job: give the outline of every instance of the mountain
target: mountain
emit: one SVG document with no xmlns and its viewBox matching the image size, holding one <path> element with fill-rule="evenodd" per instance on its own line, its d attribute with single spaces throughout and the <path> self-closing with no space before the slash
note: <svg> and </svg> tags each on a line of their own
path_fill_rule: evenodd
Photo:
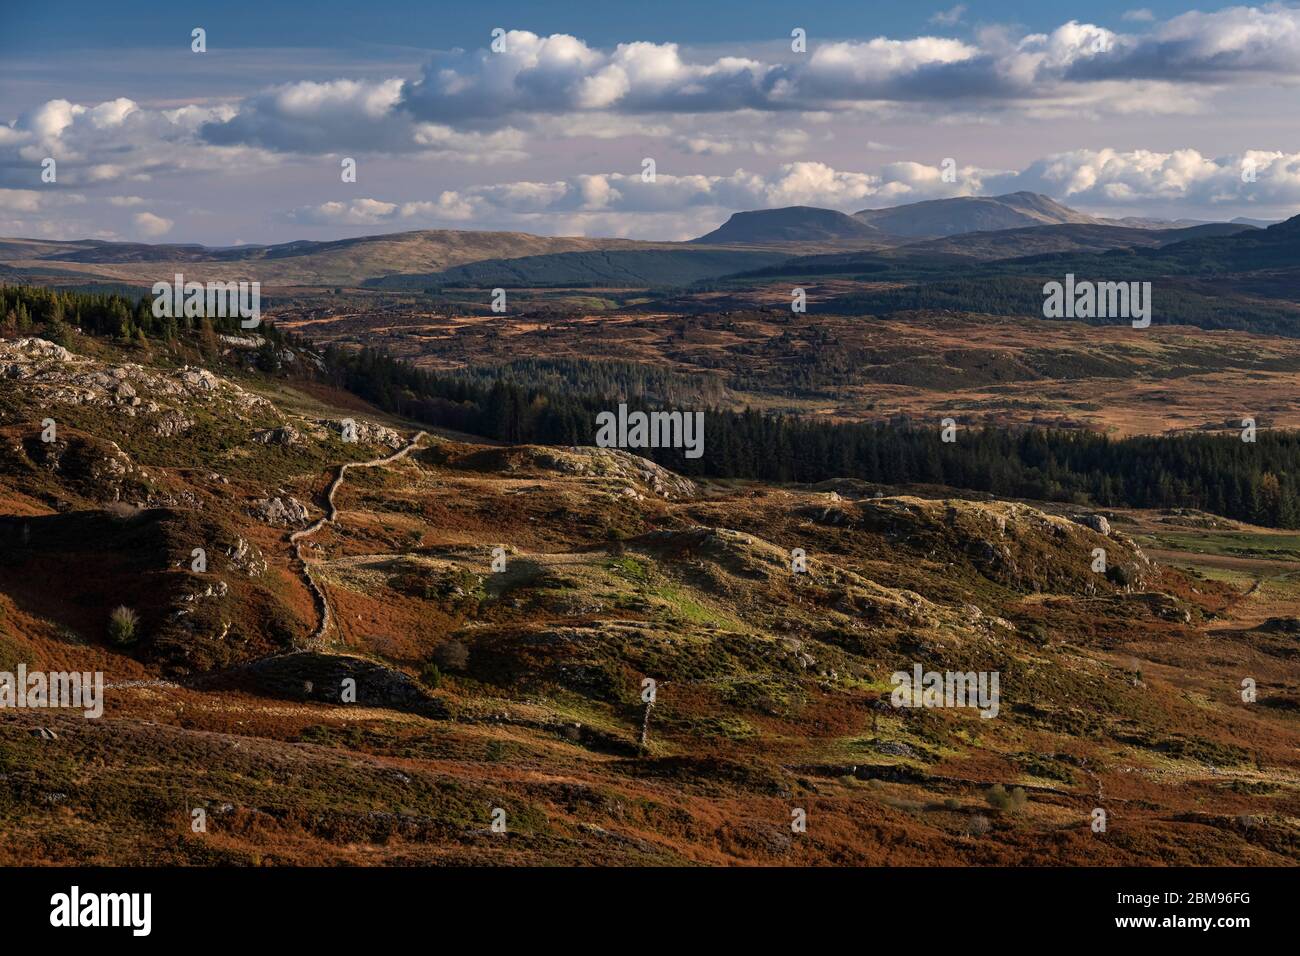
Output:
<svg viewBox="0 0 1300 956">
<path fill-rule="evenodd" d="M 737 213 L 716 230 L 692 241 L 698 243 L 858 242 L 879 248 L 897 244 L 900 239 L 930 239 L 981 231 L 1064 224 L 1105 224 L 1105 221 L 1075 211 L 1046 196 L 1029 192 L 1020 192 L 994 197 L 962 197 L 918 202 L 880 209 L 862 210 L 850 216 L 833 210 L 802 206 Z"/>
<path fill-rule="evenodd" d="M 1119 249 L 1093 256 L 1075 256 L 1067 255 L 1022 260 L 1033 267 L 1051 264 L 1051 268 L 1084 271 L 1091 270 L 1098 274 L 1118 270 L 1148 278 L 1163 275 L 1215 275 L 1244 274 L 1280 269 L 1292 272 L 1300 268 L 1300 215 L 1262 229 L 1240 227 L 1241 231 L 1223 235 L 1223 228 L 1233 224 L 1211 224 L 1181 231 L 1187 236 L 1181 241 L 1144 249 L 1138 248 Z M 1294 288 L 1286 298 L 1300 300 L 1300 288 Z"/>
<path fill-rule="evenodd" d="M 983 262 L 996 271 L 1004 261 L 1012 267 L 1027 262 L 1039 262 L 1054 256 L 1087 256 L 1115 251 L 1156 248 L 1194 239 L 1257 232 L 1254 226 L 1214 223 L 1176 229 L 1133 228 L 1106 224 L 1071 223 L 969 233 L 912 242 L 890 248 L 797 256 L 730 277 L 736 279 L 825 276 L 870 277 L 879 280 L 913 280 L 927 276 L 939 277 Z"/>
<path fill-rule="evenodd" d="M 273 245 L 214 248 L 195 245 L 155 245 L 96 241 L 52 242 L 19 239 L 0 242 L 0 264 L 33 276 L 57 270 L 86 281 L 113 280 L 128 284 L 149 285 L 178 271 L 201 281 L 243 279 L 260 281 L 265 285 L 359 285 L 366 279 L 397 273 L 433 273 L 475 261 L 575 251 L 614 249 L 672 248 L 670 244 L 641 242 L 633 240 L 574 237 L 546 237 L 516 232 L 421 230 L 323 242 L 299 241 Z"/>
<path fill-rule="evenodd" d="M 1066 223 L 1101 223 L 1099 219 L 1075 211 L 1046 196 L 1030 192 L 1018 192 L 996 197 L 962 197 L 925 201 L 881 209 L 858 211 L 853 217 L 890 235 L 922 238 L 947 236 L 971 232 Z"/>
<path fill-rule="evenodd" d="M 838 211 L 805 206 L 792 206 L 783 208 L 735 213 L 720 227 L 712 232 L 690 241 L 697 243 L 738 243 L 751 244 L 799 241 L 876 240 L 884 239 L 880 229 Z"/>
<path fill-rule="evenodd" d="M 1194 238 L 1228 235 L 1251 231 L 1256 227 L 1244 224 L 1209 223 L 1187 227 L 1161 229 L 1128 227 L 1106 224 L 1068 223 L 1057 225 L 1044 225 L 1003 230 L 983 231 L 910 243 L 884 254 L 910 258 L 932 254 L 948 254 L 985 259 L 1003 259 L 1058 252 L 1101 252 L 1119 248 L 1158 247 Z"/>
</svg>

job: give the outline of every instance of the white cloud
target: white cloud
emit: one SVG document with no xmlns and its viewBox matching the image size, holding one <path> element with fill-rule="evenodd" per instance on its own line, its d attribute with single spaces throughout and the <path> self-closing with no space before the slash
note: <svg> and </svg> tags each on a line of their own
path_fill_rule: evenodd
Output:
<svg viewBox="0 0 1300 956">
<path fill-rule="evenodd" d="M 1149 8 L 1138 8 L 1125 11 L 1122 16 L 1123 20 L 1131 22 L 1152 22 L 1156 19 L 1154 14 Z"/>
<path fill-rule="evenodd" d="M 1172 210 L 1223 207 L 1236 210 L 1253 205 L 1292 214 L 1300 202 L 1300 153 L 1256 150 L 1215 158 L 1205 156 L 1193 148 L 1167 151 L 1099 149 L 1073 151 L 1051 155 L 1033 163 L 1021 172 L 989 178 L 988 185 L 995 190 L 1022 189 L 1044 192 L 1066 202 L 1103 207 L 1163 208 Z M 1242 174 L 1249 170 L 1253 178 Z"/>
<path fill-rule="evenodd" d="M 298 210 L 290 215 L 291 221 L 316 225 L 375 225 L 383 222 L 399 209 L 397 204 L 366 198 L 362 198 L 346 202 L 332 201 Z"/>
<path fill-rule="evenodd" d="M 767 174 L 738 169 L 728 175 L 658 175 L 654 183 L 643 183 L 638 173 L 587 174 L 550 182 L 518 181 L 443 191 L 436 201 L 389 202 L 368 198 L 347 203 L 329 202 L 293 211 L 288 219 L 302 224 L 425 227 L 472 222 L 476 228 L 515 228 L 554 234 L 592 234 L 670 239 L 702 223 L 706 231 L 735 211 L 803 205 L 852 211 L 951 196 L 990 195 L 1022 190 L 1042 192 L 1073 205 L 1131 213 L 1166 207 L 1172 219 L 1186 215 L 1189 208 L 1257 209 L 1269 215 L 1285 215 L 1300 205 L 1300 154 L 1250 150 L 1239 155 L 1210 158 L 1190 149 L 1165 152 L 1101 149 L 1052 154 L 1016 172 L 960 167 L 955 184 L 944 182 L 941 167 L 909 161 L 884 164 L 872 172 L 839 170 L 818 162 L 790 162 Z M 1249 164 L 1256 180 L 1244 182 L 1242 172 Z"/>
<path fill-rule="evenodd" d="M 1244 75 L 1269 76 L 1289 82 L 1300 79 L 1300 8 L 1272 6 L 1231 8 L 1208 14 L 1188 12 L 1143 35 L 1123 35 L 1099 25 L 1069 20 L 1048 33 L 1011 36 L 1007 30 L 982 30 L 974 43 L 942 36 L 886 37 L 812 44 L 808 57 L 783 63 L 733 55 L 691 63 L 674 43 L 631 42 L 605 52 L 569 35 L 540 36 L 526 31 L 510 31 L 504 53 L 455 51 L 434 56 L 419 79 L 402 87 L 401 105 L 421 118 L 457 126 L 476 126 L 524 116 L 616 111 L 623 114 L 856 109 L 875 103 L 924 101 L 941 110 L 1031 108 L 1040 101 L 1089 102 L 1097 108 L 1132 110 L 1133 83 L 1185 84 L 1200 96 L 1208 85 L 1232 83 Z M 959 5 L 932 18 L 940 26 L 954 26 L 965 10 Z M 1157 112 L 1163 103 L 1157 97 L 1146 109 Z M 1142 22 L 1141 11 L 1131 11 L 1128 20 Z"/>
<path fill-rule="evenodd" d="M 132 217 L 132 221 L 136 229 L 143 237 L 151 239 L 161 237 L 170 231 L 175 224 L 172 220 L 161 217 L 149 212 L 139 212 Z"/>
<path fill-rule="evenodd" d="M 77 104 L 64 99 L 49 100 L 0 127 L 0 185 L 17 185 L 39 181 L 41 163 L 47 156 L 56 160 L 59 184 L 82 185 L 120 181 L 144 182 L 159 174 L 186 171 L 233 172 L 277 162 L 271 153 L 244 145 L 201 147 L 195 133 L 205 123 L 232 115 L 229 105 L 208 107 L 190 106 L 175 110 L 153 110 L 142 108 L 130 99 L 120 98 L 93 105 Z"/>
<path fill-rule="evenodd" d="M 83 204 L 86 200 L 84 195 L 49 188 L 40 190 L 0 188 L 0 211 L 12 213 L 33 213 L 55 209 L 65 209 L 70 206 Z"/>
<path fill-rule="evenodd" d="M 939 168 L 913 163 L 889 164 L 878 173 L 840 171 L 817 161 L 786 163 L 769 175 L 738 169 L 726 176 L 658 174 L 654 182 L 643 182 L 639 173 L 586 174 L 554 182 L 512 182 L 444 191 L 436 202 L 421 201 L 398 203 L 367 199 L 347 203 L 329 202 L 291 212 L 291 221 L 313 224 L 376 224 L 415 220 L 430 224 L 449 220 L 523 224 L 543 218 L 591 223 L 593 215 L 650 216 L 678 215 L 693 211 L 711 211 L 704 219 L 717 217 L 718 211 L 808 205 L 855 210 L 867 204 L 890 205 L 895 202 L 964 194 L 979 187 L 980 170 L 965 169 L 960 184 L 943 183 Z"/>
<path fill-rule="evenodd" d="M 965 4 L 959 4 L 947 10 L 937 12 L 929 18 L 929 22 L 937 25 L 950 27 L 954 26 L 962 20 L 966 12 L 967 8 Z"/>
</svg>

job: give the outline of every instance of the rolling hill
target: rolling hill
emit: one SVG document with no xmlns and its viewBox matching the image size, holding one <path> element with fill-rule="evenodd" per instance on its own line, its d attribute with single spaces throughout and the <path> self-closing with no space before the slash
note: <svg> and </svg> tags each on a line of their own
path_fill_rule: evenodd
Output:
<svg viewBox="0 0 1300 956">
<path fill-rule="evenodd" d="M 23 274 L 40 274 L 57 268 L 85 281 L 114 280 L 129 284 L 148 285 L 179 270 L 201 281 L 243 279 L 259 281 L 266 285 L 358 285 L 367 279 L 395 273 L 432 273 L 475 261 L 562 252 L 613 249 L 663 248 L 667 245 L 633 240 L 535 236 L 527 233 L 447 230 L 423 230 L 321 242 L 299 241 L 275 245 L 217 248 L 189 245 L 157 245 L 87 241 L 60 243 L 10 239 L 0 243 L 0 263 Z"/>
<path fill-rule="evenodd" d="M 1028 192 L 1017 192 L 996 197 L 963 197 L 925 201 L 887 208 L 862 210 L 854 214 L 855 218 L 891 235 L 909 237 L 940 237 L 972 232 L 1064 223 L 1100 223 L 1098 219 L 1073 210 L 1044 195 Z"/>
<path fill-rule="evenodd" d="M 843 240 L 863 240 L 877 242 L 884 239 L 879 229 L 853 217 L 833 210 L 804 206 L 793 206 L 783 208 L 735 213 L 718 229 L 691 241 L 695 243 L 736 243 L 753 244 L 787 242 L 821 242 Z"/>
<path fill-rule="evenodd" d="M 687 247 L 664 249 L 617 249 L 558 253 L 546 255 L 487 260 L 461 265 L 436 273 L 394 275 L 366 281 L 365 285 L 372 288 L 412 290 L 443 286 L 515 287 L 577 286 L 661 287 L 683 285 L 736 272 L 776 264 L 791 257 L 781 251 L 737 250 Z"/>
<path fill-rule="evenodd" d="M 626 239 L 540 236 L 516 232 L 426 230 L 342 239 L 231 247 L 103 241 L 0 240 L 0 275 L 6 282 L 99 288 L 146 287 L 179 271 L 195 281 L 253 279 L 268 287 L 355 287 L 399 291 L 458 286 L 569 286 L 674 287 L 730 275 L 863 274 L 903 268 L 939 269 L 976 260 L 1016 260 L 1028 257 L 1144 253 L 1180 247 L 1177 253 L 1133 260 L 1144 268 L 1164 262 L 1179 272 L 1210 269 L 1231 247 L 1242 261 L 1230 271 L 1252 271 L 1285 263 L 1290 252 L 1278 245 L 1276 225 L 1263 232 L 1246 223 L 1208 223 L 1178 228 L 1141 227 L 1094 219 L 1037 194 L 1016 193 L 1005 196 L 938 200 L 849 214 L 803 206 L 735 213 L 717 230 L 688 242 L 646 242 Z M 1222 246 L 1215 244 L 1252 230 L 1261 234 L 1254 245 Z"/>
</svg>

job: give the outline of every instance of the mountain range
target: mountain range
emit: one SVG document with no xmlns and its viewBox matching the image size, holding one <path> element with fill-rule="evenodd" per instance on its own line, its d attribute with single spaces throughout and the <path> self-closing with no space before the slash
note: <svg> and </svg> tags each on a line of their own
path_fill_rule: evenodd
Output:
<svg viewBox="0 0 1300 956">
<path fill-rule="evenodd" d="M 515 232 L 425 230 L 334 240 L 214 248 L 195 244 L 153 244 L 91 240 L 0 239 L 0 281 L 81 287 L 112 285 L 142 287 L 178 272 L 199 280 L 256 280 L 268 287 L 363 287 L 400 291 L 450 287 L 518 287 L 597 286 L 631 288 L 670 288 L 773 267 L 811 256 L 880 256 L 883 260 L 916 259 L 998 260 L 1050 254 L 1096 254 L 1118 249 L 1144 249 L 1257 229 L 1259 220 L 1212 223 L 1143 219 L 1107 220 L 1081 213 L 1039 193 L 1018 192 L 1000 196 L 941 199 L 847 213 L 807 206 L 738 212 L 716 229 L 688 242 L 649 242 L 615 238 L 547 237 Z"/>
</svg>

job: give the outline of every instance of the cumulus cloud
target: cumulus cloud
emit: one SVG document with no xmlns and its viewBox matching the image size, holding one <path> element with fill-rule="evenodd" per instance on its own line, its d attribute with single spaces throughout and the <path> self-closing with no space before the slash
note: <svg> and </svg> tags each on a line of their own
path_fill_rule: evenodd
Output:
<svg viewBox="0 0 1300 956">
<path fill-rule="evenodd" d="M 243 100 L 231 113 L 203 124 L 198 133 L 205 142 L 220 145 L 254 145 L 279 152 L 328 153 L 359 151 L 370 153 L 397 153 L 418 152 L 470 161 L 488 161 L 523 158 L 524 134 L 510 128 L 484 132 L 456 130 L 442 124 L 420 121 L 398 108 L 403 82 L 400 78 L 370 82 L 341 79 L 328 82 L 303 81 L 276 87 Z"/>
<path fill-rule="evenodd" d="M 1300 153 L 1254 150 L 1212 159 L 1191 148 L 1164 152 L 1145 150 L 1122 151 L 1102 149 L 1069 151 L 1045 157 L 1014 174 L 988 177 L 988 187 L 999 190 L 1020 189 L 1043 192 L 1070 203 L 1107 207 L 1157 208 L 1222 207 L 1237 209 L 1252 205 L 1285 211 L 1300 205 Z"/>
<path fill-rule="evenodd" d="M 674 43 L 630 42 L 605 52 L 565 33 L 543 37 L 527 31 L 509 31 L 503 52 L 456 50 L 433 57 L 418 80 L 402 85 L 399 104 L 417 118 L 459 126 L 480 126 L 509 117 L 601 111 L 623 113 L 700 113 L 743 110 L 832 110 L 884 102 L 927 101 L 942 109 L 959 109 L 974 102 L 1001 108 L 1055 99 L 1133 110 L 1134 84 L 1154 81 L 1205 85 L 1230 83 L 1246 74 L 1291 82 L 1300 77 L 1300 9 L 1273 6 L 1231 8 L 1211 13 L 1186 13 L 1140 35 L 1122 34 L 1100 25 L 1070 21 L 1049 32 L 1010 37 L 1003 31 L 983 31 L 975 43 L 937 35 L 904 39 L 884 37 L 814 44 L 807 58 L 784 64 L 735 55 L 690 63 Z M 963 11 L 960 6 L 936 15 L 938 26 L 953 26 Z M 1166 99 L 1156 95 L 1145 107 L 1158 113 Z"/>
<path fill-rule="evenodd" d="M 1178 114 L 1202 109 L 1206 95 L 1232 85 L 1291 83 L 1300 78 L 1300 8 L 1270 6 L 1187 13 L 1132 34 L 1071 20 L 1046 33 L 1015 34 L 1006 28 L 981 30 L 972 40 L 941 36 L 884 37 L 811 43 L 808 55 L 781 63 L 750 55 L 688 57 L 677 44 L 630 41 L 602 50 L 573 35 L 509 31 L 503 52 L 455 50 L 434 54 L 416 78 L 311 80 L 284 84 L 226 103 L 151 109 L 122 97 L 93 105 L 55 99 L 35 106 L 0 128 L 0 186 L 33 185 L 41 159 L 52 156 L 60 163 L 60 183 L 140 182 L 177 170 L 233 171 L 323 155 L 399 154 L 476 163 L 527 159 L 530 138 L 658 136 L 688 154 L 798 156 L 806 141 L 802 129 L 758 130 L 773 113 L 825 118 L 847 113 L 912 110 L 921 102 L 937 116 L 1008 111 L 1029 119 L 1120 113 Z M 706 119 L 718 111 L 755 130 L 748 134 Z M 941 29 L 961 13 L 961 5 L 936 15 Z"/>
<path fill-rule="evenodd" d="M 54 239 L 71 238 L 78 235 L 99 238 L 114 238 L 113 232 L 100 229 L 92 224 L 73 218 L 79 207 L 84 207 L 88 200 L 82 194 L 48 187 L 41 189 L 12 189 L 0 187 L 0 235 L 13 236 L 28 236 Z"/>
<path fill-rule="evenodd" d="M 58 183 L 78 186 L 122 181 L 145 182 L 157 174 L 181 171 L 224 171 L 274 163 L 274 158 L 264 151 L 245 145 L 200 149 L 196 133 L 203 124 L 233 115 L 233 106 L 196 106 L 159 110 L 143 108 L 128 98 L 119 98 L 94 105 L 74 103 L 64 99 L 49 100 L 0 127 L 0 185 L 19 186 L 40 181 L 43 160 L 55 159 Z"/>
<path fill-rule="evenodd" d="M 150 212 L 140 212 L 133 216 L 132 221 L 138 233 L 146 238 L 158 238 L 171 231 L 174 225 L 172 220 L 156 215 Z"/>
<path fill-rule="evenodd" d="M 819 162 L 789 162 L 768 175 L 739 169 L 728 175 L 657 175 L 655 182 L 643 182 L 639 174 L 589 174 L 548 182 L 521 181 L 443 191 L 436 200 L 397 202 L 364 199 L 346 203 L 330 202 L 295 210 L 287 217 L 294 222 L 316 225 L 401 225 L 412 228 L 472 222 L 478 227 L 537 229 L 554 235 L 567 231 L 680 239 L 701 224 L 710 229 L 733 211 L 803 205 L 854 211 L 928 199 L 1029 190 L 1045 193 L 1079 207 L 1141 212 L 1164 203 L 1180 216 L 1190 207 L 1256 208 L 1273 214 L 1300 206 L 1300 155 L 1261 150 L 1210 159 L 1191 149 L 1165 152 L 1102 149 L 1053 154 L 1016 171 L 960 168 L 955 183 L 944 182 L 941 167 L 915 162 L 888 163 L 871 172 L 838 170 Z"/>
<path fill-rule="evenodd" d="M 122 96 L 92 103 L 50 98 L 0 122 L 0 231 L 44 235 L 73 221 L 69 188 L 92 196 L 92 211 L 131 236 L 162 228 L 163 219 L 147 184 L 165 177 L 190 177 L 158 196 L 202 195 L 216 227 L 244 234 L 263 207 L 251 172 L 304 163 L 337 182 L 340 155 L 360 159 L 360 185 L 341 193 L 309 191 L 325 179 L 278 177 L 304 206 L 275 221 L 325 227 L 512 226 L 663 236 L 717 221 L 735 210 L 802 203 L 846 209 L 968 193 L 1035 189 L 1078 204 L 1143 212 L 1143 203 L 1225 208 L 1234 203 L 1278 215 L 1294 205 L 1294 159 L 1287 153 L 1259 152 L 1256 183 L 1243 183 L 1234 168 L 1247 154 L 1214 157 L 1190 150 L 1120 152 L 1098 148 L 1048 156 L 1012 172 L 969 168 L 951 185 L 928 163 L 875 164 L 859 172 L 807 160 L 835 156 L 839 165 L 869 161 L 869 150 L 899 150 L 917 124 L 1008 129 L 1006 144 L 1032 141 L 1025 121 L 1205 113 L 1211 96 L 1253 103 L 1252 122 L 1212 131 L 1214 139 L 1176 138 L 1177 120 L 1166 121 L 1152 140 L 1239 149 L 1229 137 L 1272 127 L 1271 109 L 1300 76 L 1300 7 L 1241 6 L 1161 20 L 1142 8 L 1102 24 L 1071 20 L 1039 33 L 998 25 L 952 35 L 967 14 L 962 4 L 935 13 L 923 35 L 811 38 L 806 56 L 771 55 L 771 46 L 736 44 L 730 54 L 638 39 L 599 47 L 577 36 L 510 31 L 502 53 L 486 49 L 441 51 L 407 75 L 360 79 L 336 75 L 272 86 L 250 95 L 162 108 Z M 537 164 L 495 183 L 464 168 L 535 160 Z M 1099 147 L 1095 127 L 1073 140 L 1063 123 L 1044 128 L 1052 149 L 1082 142 Z M 659 160 L 658 183 L 641 183 L 637 166 L 643 154 Z M 980 141 L 976 133 L 970 155 L 1004 157 L 1011 146 Z M 58 184 L 41 184 L 41 162 L 48 157 L 58 161 Z M 383 170 L 392 195 L 384 195 L 366 170 Z M 1126 119 L 1112 143 L 1141 128 Z M 869 134 L 900 143 L 890 148 L 867 140 Z M 397 182 L 422 183 L 424 192 L 410 193 Z M 172 212 L 184 231 L 195 223 Z"/>
<path fill-rule="evenodd" d="M 35 213 L 48 210 L 65 209 L 85 203 L 87 199 L 82 194 L 53 189 L 16 189 L 0 188 L 0 212 L 11 213 Z"/>
<path fill-rule="evenodd" d="M 295 210 L 288 216 L 292 221 L 313 224 L 379 224 L 417 221 L 421 224 L 465 221 L 526 223 L 540 218 L 592 222 L 603 216 L 661 216 L 700 212 L 704 221 L 717 216 L 717 211 L 807 205 L 855 210 L 867 205 L 891 205 L 895 202 L 964 194 L 979 189 L 981 172 L 966 168 L 958 184 L 944 183 L 939 168 L 915 163 L 897 163 L 884 166 L 879 173 L 841 171 L 819 162 L 791 162 L 766 175 L 741 169 L 724 176 L 658 174 L 653 182 L 644 182 L 640 174 L 587 174 L 550 182 L 514 182 L 443 191 L 436 201 L 397 203 L 368 199 L 345 203 L 330 202 Z"/>
</svg>

